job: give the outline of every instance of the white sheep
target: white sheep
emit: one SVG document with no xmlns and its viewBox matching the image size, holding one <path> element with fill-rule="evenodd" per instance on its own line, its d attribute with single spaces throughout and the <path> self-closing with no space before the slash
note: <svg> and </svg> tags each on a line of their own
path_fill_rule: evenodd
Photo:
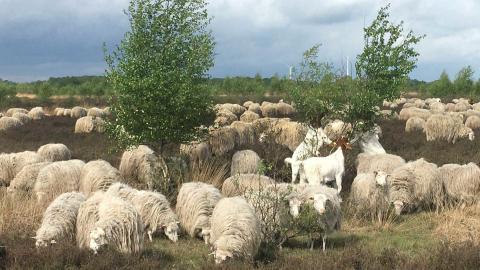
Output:
<svg viewBox="0 0 480 270">
<path fill-rule="evenodd" d="M 199 237 L 204 239 L 205 243 L 207 243 L 210 236 L 210 220 L 214 207 L 222 197 L 220 191 L 212 185 L 200 182 L 183 183 L 177 196 L 176 213 L 183 229 L 192 237 Z"/>
<path fill-rule="evenodd" d="M 23 167 L 10 183 L 9 187 L 7 189 L 8 192 L 13 193 L 20 193 L 27 194 L 33 190 L 39 171 L 43 168 L 52 163 L 50 162 L 41 162 L 27 165 Z"/>
<path fill-rule="evenodd" d="M 446 164 L 439 168 L 439 174 L 449 203 L 473 203 L 476 201 L 480 200 L 480 168 L 474 163 L 469 163 L 464 165 L 452 164 Z"/>
<path fill-rule="evenodd" d="M 223 182 L 222 189 L 222 194 L 227 197 L 231 197 L 235 196 L 242 195 L 249 190 L 258 190 L 275 183 L 275 181 L 270 177 L 257 174 L 238 174 L 232 176 L 228 178 Z"/>
<path fill-rule="evenodd" d="M 71 152 L 68 148 L 68 147 L 63 144 L 48 144 L 41 146 L 37 151 L 37 153 L 45 159 L 45 161 L 53 162 L 58 161 L 63 161 L 71 159 Z"/>
<path fill-rule="evenodd" d="M 233 155 L 231 165 L 231 175 L 233 176 L 239 174 L 254 174 L 258 173 L 260 168 L 261 160 L 258 154 L 251 150 L 241 150 L 243 151 L 238 151 Z"/>
<path fill-rule="evenodd" d="M 74 132 L 77 133 L 86 133 L 97 132 L 101 133 L 105 131 L 105 121 L 100 117 L 89 116 L 85 116 L 78 119 L 77 119 Z M 66 109 L 65 112 L 67 111 Z"/>
<path fill-rule="evenodd" d="M 390 154 L 384 153 L 386 154 L 372 154 L 360 153 L 357 157 L 357 174 L 366 173 L 371 173 L 375 171 L 383 171 L 387 173 L 391 173 L 395 169 L 405 164 L 405 160 L 401 157 L 396 155 Z"/>
<path fill-rule="evenodd" d="M 416 116 L 409 118 L 406 122 L 405 127 L 405 131 L 408 132 L 419 131 L 424 132 L 425 125 L 426 121 L 423 119 L 419 117 L 414 117 Z"/>
<path fill-rule="evenodd" d="M 425 128 L 425 132 L 427 141 L 440 140 L 445 140 L 448 142 L 455 143 L 458 138 L 468 137 L 472 142 L 474 139 L 474 133 L 472 129 L 467 127 L 463 125 L 463 121 L 454 117 L 447 115 L 436 114 L 432 116 L 426 121 Z"/>
<path fill-rule="evenodd" d="M 165 180 L 167 177 L 167 169 L 164 160 L 156 155 L 154 151 L 147 146 L 143 145 L 138 146 L 138 147 L 128 150 L 123 153 L 119 167 L 119 171 L 125 179 L 131 180 L 146 184 L 149 189 L 152 189 L 156 179 L 158 179 L 163 176 Z"/>
<path fill-rule="evenodd" d="M 21 121 L 23 124 L 27 124 L 31 122 L 32 120 L 32 118 L 26 114 L 22 113 L 14 113 L 12 117 L 17 119 Z"/>
<path fill-rule="evenodd" d="M 324 144 L 328 144 L 332 143 L 332 142 L 325 133 L 322 128 L 317 129 L 309 128 L 305 137 L 302 143 L 298 145 L 293 154 L 291 158 L 286 158 L 285 161 L 286 164 L 290 164 L 292 168 L 292 183 L 295 183 L 299 170 L 300 162 L 310 157 L 317 155 L 320 149 Z"/>
<path fill-rule="evenodd" d="M 87 115 L 88 116 L 94 117 L 98 117 L 102 118 L 105 117 L 105 112 L 103 110 L 96 107 L 94 107 L 89 109 L 88 108 Z"/>
<path fill-rule="evenodd" d="M 76 106 L 71 109 L 71 112 L 70 117 L 75 118 L 79 118 L 87 116 L 87 111 L 86 109 L 82 107 Z"/>
<path fill-rule="evenodd" d="M 342 178 L 345 170 L 344 165 L 344 157 L 342 147 L 338 147 L 336 151 L 330 155 L 326 157 L 313 157 L 303 161 L 300 164 L 300 183 L 308 183 L 313 185 L 317 185 L 324 184 L 330 181 L 335 180 L 338 192 L 339 194 L 342 189 Z"/>
<path fill-rule="evenodd" d="M 88 249 L 90 244 L 90 233 L 93 228 L 95 224 L 99 219 L 98 207 L 100 203 L 107 195 L 102 191 L 96 192 L 80 205 L 78 212 L 76 223 L 76 241 L 79 248 L 84 249 Z"/>
<path fill-rule="evenodd" d="M 87 196 L 96 191 L 101 190 L 106 191 L 113 183 L 120 182 L 125 182 L 119 171 L 111 165 L 107 161 L 101 160 L 97 160 L 95 161 L 91 161 L 86 164 L 82 168 L 79 181 L 79 191 L 83 193 Z"/>
<path fill-rule="evenodd" d="M 199 142 L 201 143 L 181 144 L 180 147 L 180 153 L 187 156 L 192 164 L 199 164 L 204 162 L 211 158 L 212 154 L 209 145 L 205 142 Z"/>
<path fill-rule="evenodd" d="M 75 238 L 77 214 L 80 206 L 86 199 L 83 194 L 76 192 L 68 192 L 70 193 L 65 193 L 59 196 L 49 205 L 44 214 L 40 228 L 37 230 L 35 238 L 36 240 L 35 247 L 44 247 L 55 243 L 60 240 L 66 239 L 71 240 Z"/>
<path fill-rule="evenodd" d="M 217 264 L 233 258 L 252 260 L 256 255 L 260 246 L 261 240 L 261 229 L 259 220 L 257 218 L 253 209 L 243 197 L 232 197 L 230 198 L 224 198 L 220 200 L 213 211 L 211 219 L 211 236 L 210 243 L 213 248 L 213 253 Z"/>
<path fill-rule="evenodd" d="M 41 156 L 34 152 L 30 151 L 24 151 L 24 152 L 5 154 L 0 154 L 0 184 L 2 183 L 7 186 L 8 186 L 15 176 L 26 166 L 31 164 L 43 162 L 45 160 Z"/>
<path fill-rule="evenodd" d="M 17 113 L 21 113 L 28 114 L 29 111 L 23 108 L 10 108 L 10 110 L 9 108 L 5 114 L 6 117 L 12 117 L 13 115 L 13 114 Z"/>
<path fill-rule="evenodd" d="M 329 139 L 333 141 L 337 140 L 343 137 L 347 137 L 348 134 L 352 132 L 352 125 L 348 123 L 348 124 L 342 121 L 337 119 L 332 122 L 328 123 L 325 127 L 324 130 Z"/>
<path fill-rule="evenodd" d="M 45 112 L 44 112 L 42 107 L 34 107 L 36 108 L 32 108 L 28 113 L 28 116 L 34 120 L 40 120 L 44 118 L 45 118 Z"/>
<path fill-rule="evenodd" d="M 372 217 L 377 216 L 378 219 L 381 220 L 389 205 L 387 179 L 388 173 L 381 171 L 373 171 L 375 172 L 363 173 L 356 174 L 357 175 L 352 183 L 350 197 L 351 206 L 356 209 L 356 213 L 364 216 L 368 216 Z"/>
</svg>

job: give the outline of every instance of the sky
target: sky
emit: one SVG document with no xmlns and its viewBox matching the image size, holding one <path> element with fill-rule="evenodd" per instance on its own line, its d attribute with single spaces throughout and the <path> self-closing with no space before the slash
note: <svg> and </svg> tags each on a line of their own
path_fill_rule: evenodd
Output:
<svg viewBox="0 0 480 270">
<path fill-rule="evenodd" d="M 374 19 L 379 8 L 387 4 L 385 0 L 209 0 L 208 12 L 213 18 L 210 26 L 217 45 L 215 51 L 215 65 L 209 73 L 214 77 L 237 76 L 253 76 L 258 73 L 267 78 L 275 74 L 283 76 L 288 74 L 289 66 L 299 64 L 303 51 L 321 42 L 320 59 L 332 63 L 338 68 L 345 67 L 347 56 L 352 63 L 363 48 L 363 26 L 368 24 Z M 46 79 L 50 77 L 104 74 L 105 68 L 103 42 L 111 49 L 122 39 L 129 26 L 128 18 L 123 12 L 128 6 L 129 0 L 0 0 L 0 78 L 20 82 Z M 437 79 L 442 71 L 446 70 L 452 78 L 464 66 L 471 65 L 478 79 L 480 71 L 480 0 L 397 0 L 392 3 L 390 11 L 392 21 L 397 23 L 403 20 L 405 28 L 426 36 L 417 47 L 419 53 L 418 66 L 411 74 L 412 78 L 428 81 Z"/>
</svg>

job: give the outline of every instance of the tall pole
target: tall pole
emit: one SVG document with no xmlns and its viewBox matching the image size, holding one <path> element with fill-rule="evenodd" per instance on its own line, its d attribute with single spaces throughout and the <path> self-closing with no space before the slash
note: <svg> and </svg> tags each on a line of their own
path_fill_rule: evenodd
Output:
<svg viewBox="0 0 480 270">
<path fill-rule="evenodd" d="M 347 64 L 346 62 L 347 68 L 347 76 L 350 76 L 349 71 L 349 58 L 347 55 Z"/>
</svg>

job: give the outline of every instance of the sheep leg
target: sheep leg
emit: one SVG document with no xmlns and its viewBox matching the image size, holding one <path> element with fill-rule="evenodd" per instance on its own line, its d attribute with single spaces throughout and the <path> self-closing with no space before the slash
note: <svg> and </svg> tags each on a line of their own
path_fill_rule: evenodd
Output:
<svg viewBox="0 0 480 270">
<path fill-rule="evenodd" d="M 292 162 L 291 166 L 292 168 L 292 184 L 294 184 L 296 180 L 298 173 L 298 169 L 299 169 L 296 163 L 297 162 Z"/>
<path fill-rule="evenodd" d="M 312 238 L 309 240 L 311 241 L 310 244 L 310 250 L 313 251 L 314 247 L 314 239 Z"/>
<path fill-rule="evenodd" d="M 342 176 L 343 175 L 339 174 L 335 176 L 336 182 L 338 193 L 339 195 L 342 189 Z"/>
<path fill-rule="evenodd" d="M 325 233 L 322 237 L 323 247 L 323 252 L 325 252 L 326 248 L 326 242 L 327 236 Z"/>
<path fill-rule="evenodd" d="M 148 237 L 150 242 L 153 242 L 152 233 L 151 229 L 150 231 L 149 229 L 147 232 Z"/>
</svg>

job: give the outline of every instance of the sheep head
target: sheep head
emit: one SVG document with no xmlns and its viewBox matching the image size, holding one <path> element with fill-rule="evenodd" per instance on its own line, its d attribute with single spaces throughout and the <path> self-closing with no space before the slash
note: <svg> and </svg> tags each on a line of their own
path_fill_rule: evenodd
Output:
<svg viewBox="0 0 480 270">
<path fill-rule="evenodd" d="M 223 250 L 216 249 L 214 253 L 215 263 L 218 264 L 219 264 L 227 260 L 228 259 L 233 257 L 233 256 L 232 252 Z"/>
<path fill-rule="evenodd" d="M 176 242 L 178 241 L 178 230 L 179 232 L 178 222 L 174 221 L 175 222 L 170 222 L 168 225 L 164 226 L 163 227 L 164 232 L 165 234 L 171 241 Z"/>
<path fill-rule="evenodd" d="M 319 194 L 314 194 L 313 197 L 310 198 L 311 202 L 313 199 L 313 205 L 316 211 L 320 214 L 326 213 L 325 212 L 326 210 L 326 206 L 329 201 L 328 197 L 324 194 L 318 193 Z"/>
<path fill-rule="evenodd" d="M 53 245 L 57 243 L 56 240 L 53 239 L 49 241 L 44 239 L 38 239 L 35 237 L 31 237 L 34 239 L 36 239 L 36 243 L 35 244 L 36 248 L 46 247 L 50 245 Z"/>
<path fill-rule="evenodd" d="M 377 186 L 385 187 L 387 184 L 387 179 L 389 175 L 386 172 L 382 171 L 374 171 L 375 178 Z"/>
<path fill-rule="evenodd" d="M 97 227 L 90 232 L 90 243 L 89 247 L 93 250 L 95 254 L 97 254 L 99 249 L 103 246 L 107 244 L 106 234 L 104 230 L 101 228 L 99 228 Z"/>
<path fill-rule="evenodd" d="M 402 212 L 404 208 L 404 203 L 401 201 L 396 201 L 392 204 L 394 204 L 395 212 L 396 215 L 401 215 Z"/>
<path fill-rule="evenodd" d="M 286 198 L 288 199 L 289 207 L 289 212 L 294 218 L 297 217 L 298 217 L 300 209 L 301 203 L 302 203 L 300 199 L 295 196 L 290 196 L 292 197 Z"/>
</svg>

